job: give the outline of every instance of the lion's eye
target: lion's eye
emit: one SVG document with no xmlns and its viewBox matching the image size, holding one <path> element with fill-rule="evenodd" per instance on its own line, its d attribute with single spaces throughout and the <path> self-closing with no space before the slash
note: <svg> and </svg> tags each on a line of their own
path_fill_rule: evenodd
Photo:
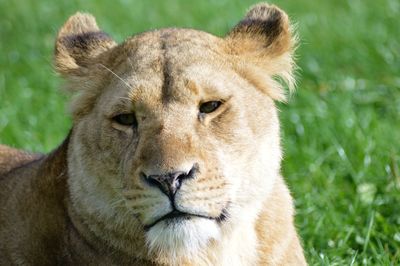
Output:
<svg viewBox="0 0 400 266">
<path fill-rule="evenodd" d="M 137 125 L 137 121 L 134 113 L 128 113 L 124 114 L 120 114 L 116 116 L 113 117 L 113 120 L 119 124 L 126 126 L 132 126 L 136 127 Z"/>
<path fill-rule="evenodd" d="M 200 113 L 209 113 L 213 112 L 221 106 L 222 102 L 220 101 L 210 101 L 201 104 L 199 109 L 200 111 Z"/>
</svg>

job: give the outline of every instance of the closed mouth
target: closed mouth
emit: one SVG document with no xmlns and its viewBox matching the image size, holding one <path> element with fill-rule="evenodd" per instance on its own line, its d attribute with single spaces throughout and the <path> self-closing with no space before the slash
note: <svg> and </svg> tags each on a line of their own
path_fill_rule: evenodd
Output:
<svg viewBox="0 0 400 266">
<path fill-rule="evenodd" d="M 224 209 L 219 217 L 214 218 L 214 217 L 207 216 L 201 215 L 182 212 L 178 211 L 179 210 L 174 210 L 163 216 L 152 223 L 144 226 L 144 228 L 146 231 L 150 230 L 153 226 L 162 221 L 167 221 L 172 222 L 176 221 L 189 220 L 194 217 L 202 218 L 212 220 L 214 220 L 219 223 L 225 220 L 227 216 L 226 213 L 225 209 Z"/>
</svg>

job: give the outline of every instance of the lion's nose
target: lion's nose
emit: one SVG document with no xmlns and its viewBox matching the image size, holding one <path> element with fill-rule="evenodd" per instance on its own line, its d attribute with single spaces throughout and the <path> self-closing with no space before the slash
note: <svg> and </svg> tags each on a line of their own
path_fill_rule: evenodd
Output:
<svg viewBox="0 0 400 266">
<path fill-rule="evenodd" d="M 178 171 L 164 174 L 156 175 L 147 175 L 142 172 L 141 174 L 146 183 L 152 186 L 158 187 L 163 193 L 172 198 L 179 189 L 184 181 L 185 180 L 193 178 L 198 170 L 197 164 L 195 164 L 189 172 L 183 171 Z"/>
</svg>

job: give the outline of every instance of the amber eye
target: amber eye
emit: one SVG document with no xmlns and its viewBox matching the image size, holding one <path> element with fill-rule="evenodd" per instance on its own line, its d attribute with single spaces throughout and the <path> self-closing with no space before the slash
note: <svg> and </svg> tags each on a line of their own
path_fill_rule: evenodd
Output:
<svg viewBox="0 0 400 266">
<path fill-rule="evenodd" d="M 205 113 L 205 114 L 213 112 L 221 106 L 222 102 L 220 101 L 210 101 L 201 104 L 199 109 L 200 111 L 200 113 Z"/>
<path fill-rule="evenodd" d="M 134 113 L 128 113 L 124 114 L 120 114 L 116 116 L 115 115 L 112 119 L 119 124 L 126 126 L 132 126 L 136 127 L 137 125 L 137 121 Z"/>
</svg>

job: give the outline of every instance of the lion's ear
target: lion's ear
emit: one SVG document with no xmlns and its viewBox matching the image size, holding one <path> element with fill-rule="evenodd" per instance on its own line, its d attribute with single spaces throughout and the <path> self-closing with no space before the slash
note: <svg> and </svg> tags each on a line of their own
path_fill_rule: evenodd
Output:
<svg viewBox="0 0 400 266">
<path fill-rule="evenodd" d="M 276 6 L 261 3 L 250 8 L 244 19 L 239 22 L 229 33 L 225 39 L 228 45 L 230 53 L 241 58 L 243 62 L 251 64 L 239 70 L 247 75 L 261 77 L 262 75 L 259 70 L 249 74 L 254 69 L 261 69 L 271 75 L 283 79 L 288 85 L 291 90 L 294 86 L 293 69 L 295 65 L 293 59 L 293 55 L 296 43 L 296 37 L 293 33 L 287 14 Z M 282 95 L 275 97 L 284 100 L 283 92 L 278 92 Z"/>
<path fill-rule="evenodd" d="M 55 70 L 68 78 L 81 77 L 87 75 L 87 71 L 98 56 L 116 45 L 116 43 L 105 33 L 100 30 L 96 23 L 95 19 L 92 15 L 79 12 L 69 18 L 60 30 L 58 34 L 55 46 Z"/>
</svg>

